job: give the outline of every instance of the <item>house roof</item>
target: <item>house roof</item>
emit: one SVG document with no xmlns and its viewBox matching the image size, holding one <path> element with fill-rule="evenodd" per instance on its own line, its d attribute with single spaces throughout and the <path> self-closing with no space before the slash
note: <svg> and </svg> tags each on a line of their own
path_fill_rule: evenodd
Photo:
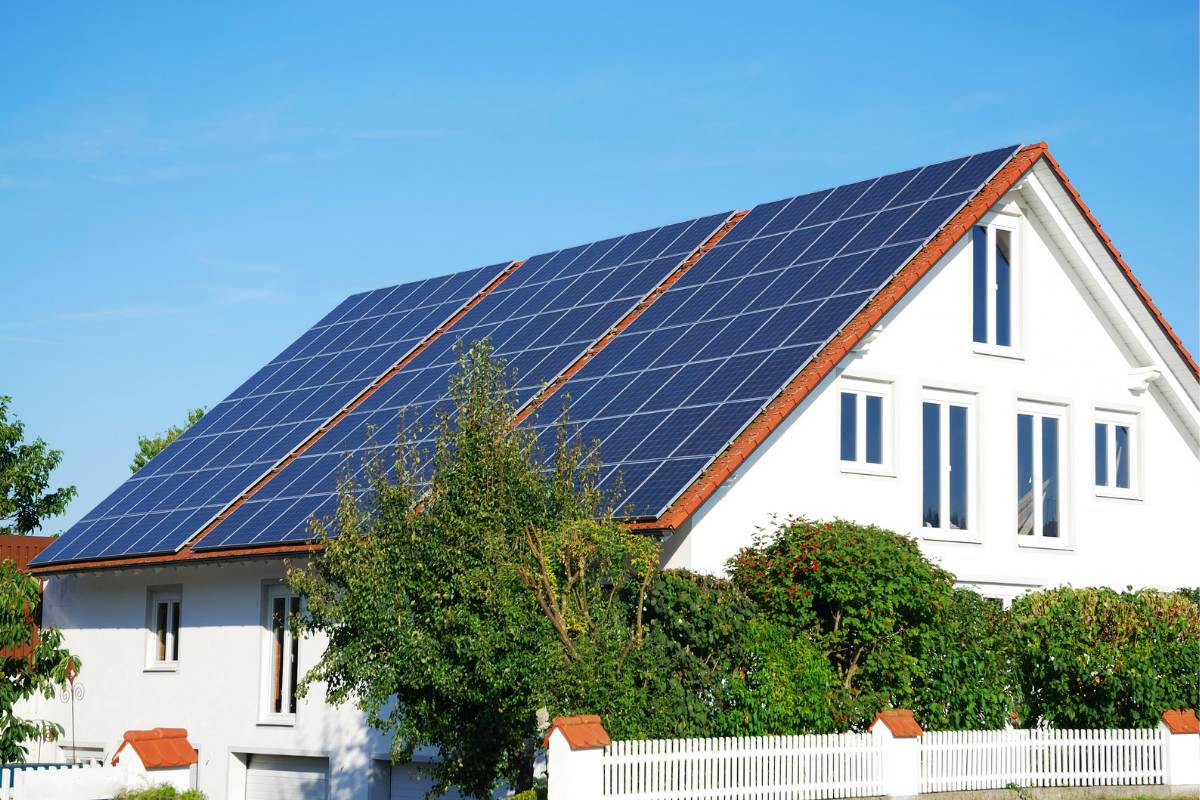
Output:
<svg viewBox="0 0 1200 800">
<path fill-rule="evenodd" d="M 189 743 L 187 730 L 182 728 L 159 728 L 148 730 L 129 730 L 125 732 L 122 742 L 113 755 L 110 763 L 118 765 L 121 752 L 128 746 L 136 752 L 146 769 L 161 769 L 186 767 L 198 762 L 197 750 Z"/>
<path fill-rule="evenodd" d="M 56 539 L 51 536 L 36 536 L 7 534 L 0 536 L 0 561 L 10 560 L 14 562 L 18 570 L 25 571 L 30 561 Z"/>
<path fill-rule="evenodd" d="M 672 529 L 687 519 L 936 263 L 1037 162 L 1050 164 L 1194 375 L 1197 367 L 1042 143 L 1019 148 L 1006 148 L 758 206 L 750 212 L 726 213 L 496 266 L 485 286 L 464 302 L 446 303 L 451 315 L 264 472 L 227 463 L 219 476 L 234 475 L 223 491 L 234 498 L 216 514 L 205 508 L 155 512 L 191 489 L 189 469 L 178 479 L 171 470 L 207 435 L 218 449 L 243 432 L 213 434 L 211 414 L 150 463 L 148 477 L 165 475 L 159 488 L 119 489 L 34 564 L 44 571 L 66 570 L 128 564 L 272 554 L 309 549 L 307 519 L 330 509 L 342 454 L 367 452 L 371 426 L 382 427 L 389 442 L 400 406 L 431 414 L 439 403 L 411 389 L 432 373 L 444 379 L 454 341 L 485 335 L 499 341 L 514 307 L 546 307 L 496 352 L 540 379 L 520 390 L 517 421 L 551 434 L 555 414 L 537 419 L 549 400 L 570 395 L 572 420 L 582 424 L 581 438 L 600 441 L 608 488 L 625 486 L 623 513 L 635 528 Z M 369 293 L 351 297 L 279 357 L 305 352 L 326 331 L 344 325 L 339 341 L 374 319 L 362 309 L 382 301 Z M 106 540 L 131 511 L 161 526 L 175 514 L 177 544 L 167 551 L 139 550 L 139 528 L 124 523 L 135 543 L 124 551 Z M 725 307 L 705 338 L 706 318 L 692 307 L 720 282 L 762 290 L 730 305 L 737 291 L 725 289 L 710 310 Z M 575 304 L 544 302 L 546 291 L 565 275 L 592 292 Z M 570 347 L 533 348 L 530 343 L 549 337 L 558 345 L 572 326 L 595 333 Z M 765 349 L 738 355 L 767 329 L 780 338 Z M 690 337 L 695 350 L 669 369 L 661 366 Z M 724 392 L 726 383 L 736 388 L 712 401 L 690 403 L 712 387 Z M 686 334 L 673 322 L 691 308 Z M 801 287 L 782 307 L 773 300 Z M 322 352 L 340 370 L 339 353 Z M 378 291 L 389 299 L 404 286 Z M 683 441 L 672 453 L 659 446 Z M 598 303 L 586 299 L 607 290 Z"/>
</svg>

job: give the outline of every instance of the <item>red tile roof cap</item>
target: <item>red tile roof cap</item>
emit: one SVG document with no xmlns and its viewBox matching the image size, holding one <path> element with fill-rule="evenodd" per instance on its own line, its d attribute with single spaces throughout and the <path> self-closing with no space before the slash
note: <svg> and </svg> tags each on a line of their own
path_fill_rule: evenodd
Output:
<svg viewBox="0 0 1200 800">
<path fill-rule="evenodd" d="M 883 723 L 895 738 L 909 738 L 920 737 L 924 731 L 916 720 L 911 710 L 903 709 L 886 709 L 877 713 L 875 720 L 872 724 L 872 728 L 879 723 Z"/>
<path fill-rule="evenodd" d="M 189 766 L 197 762 L 198 758 L 195 748 L 188 742 L 186 728 L 156 728 L 151 730 L 130 730 L 125 732 L 124 739 L 112 758 L 112 765 L 118 764 L 121 751 L 128 745 L 136 752 L 146 769 L 178 768 Z"/>
<path fill-rule="evenodd" d="M 1173 709 L 1162 712 L 1162 720 L 1172 734 L 1195 734 L 1200 733 L 1200 722 L 1194 709 Z"/>
<path fill-rule="evenodd" d="M 555 730 L 560 730 L 572 749 L 587 749 L 607 746 L 611 741 L 610 737 L 601 724 L 600 717 L 596 715 L 578 715 L 580 716 L 558 717 L 554 718 L 552 726 L 547 732 L 543 740 L 543 747 L 548 746 L 550 738 Z"/>
</svg>

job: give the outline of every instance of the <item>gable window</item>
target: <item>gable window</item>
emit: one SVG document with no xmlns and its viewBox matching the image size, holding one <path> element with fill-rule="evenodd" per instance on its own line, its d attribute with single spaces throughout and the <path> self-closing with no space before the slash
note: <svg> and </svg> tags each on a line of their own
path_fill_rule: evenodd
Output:
<svg viewBox="0 0 1200 800">
<path fill-rule="evenodd" d="M 840 384 L 839 458 L 842 471 L 875 474 L 890 474 L 892 457 L 891 383 L 861 378 L 843 378 Z"/>
<path fill-rule="evenodd" d="M 1137 417 L 1134 413 L 1097 409 L 1093 426 L 1094 444 L 1094 481 L 1097 494 L 1118 497 L 1137 497 L 1138 469 Z"/>
<path fill-rule="evenodd" d="M 179 633 L 181 613 L 181 591 L 176 588 L 150 589 L 148 596 L 148 612 L 146 664 L 148 669 L 175 669 L 179 660 Z"/>
<path fill-rule="evenodd" d="M 993 347 L 1002 351 L 1015 345 L 1016 316 L 1014 306 L 1016 295 L 1017 267 L 1015 260 L 1017 252 L 1017 229 L 1009 223 L 995 223 L 973 227 L 972 235 L 972 292 L 973 339 L 977 350 L 986 352 Z"/>
<path fill-rule="evenodd" d="M 922 405 L 922 490 L 921 523 L 926 536 L 960 539 L 974 538 L 974 495 L 972 467 L 974 444 L 973 396 L 966 394 L 943 392 L 927 392 Z"/>
<path fill-rule="evenodd" d="M 295 630 L 295 619 L 300 612 L 300 598 L 285 585 L 268 585 L 265 595 L 263 646 L 264 658 L 262 712 L 263 719 L 268 722 L 287 723 L 294 721 L 297 704 L 296 688 L 298 681 L 299 640 Z"/>
<path fill-rule="evenodd" d="M 1017 415 L 1017 534 L 1028 542 L 1062 543 L 1065 535 L 1064 512 L 1066 456 L 1065 408 L 1047 404 L 1021 403 Z"/>
</svg>

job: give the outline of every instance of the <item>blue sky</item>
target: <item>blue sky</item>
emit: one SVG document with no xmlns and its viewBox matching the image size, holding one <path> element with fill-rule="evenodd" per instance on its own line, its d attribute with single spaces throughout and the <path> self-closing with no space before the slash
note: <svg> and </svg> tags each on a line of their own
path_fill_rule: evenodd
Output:
<svg viewBox="0 0 1200 800">
<path fill-rule="evenodd" d="M 1199 340 L 1197 3 L 1044 3 L 974 3 L 582 4 L 443 6 L 275 4 L 5 4 L 0 14 L 0 386 L 30 430 L 66 453 L 56 480 L 78 485 L 81 497 L 48 530 L 65 528 L 126 478 L 136 438 L 182 420 L 188 406 L 213 405 L 347 294 L 813 190 L 997 146 L 1045 140 L 1193 353 Z"/>
</svg>

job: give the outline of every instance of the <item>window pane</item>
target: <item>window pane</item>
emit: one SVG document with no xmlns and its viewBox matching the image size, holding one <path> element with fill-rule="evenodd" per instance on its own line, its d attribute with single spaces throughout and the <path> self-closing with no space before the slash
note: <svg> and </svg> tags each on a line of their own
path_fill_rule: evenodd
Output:
<svg viewBox="0 0 1200 800">
<path fill-rule="evenodd" d="M 967 409 L 962 406 L 950 405 L 949 410 L 949 427 L 950 493 L 949 524 L 951 528 L 965 530 L 968 526 L 967 511 L 968 475 L 967 452 Z"/>
<path fill-rule="evenodd" d="M 1042 507 L 1042 535 L 1046 537 L 1059 537 L 1059 462 L 1058 419 L 1051 417 L 1042 417 L 1042 482 L 1043 486 Z"/>
<path fill-rule="evenodd" d="M 1019 414 L 1017 422 L 1017 526 L 1019 535 L 1032 535 L 1034 526 L 1034 485 L 1033 462 L 1033 417 L 1026 414 Z"/>
<path fill-rule="evenodd" d="M 160 602 L 155 605 L 156 614 L 155 631 L 156 629 L 157 647 L 156 660 L 161 661 L 167 661 L 167 650 L 168 604 L 164 602 Z"/>
<path fill-rule="evenodd" d="M 1007 346 L 1011 345 L 1011 231 L 996 228 L 995 276 L 996 284 L 995 308 L 996 320 L 996 345 Z"/>
<path fill-rule="evenodd" d="M 977 226 L 973 230 L 973 338 L 975 342 L 986 343 L 988 323 L 987 316 L 987 232 L 986 228 Z"/>
<path fill-rule="evenodd" d="M 856 405 L 857 397 L 856 393 L 841 392 L 841 431 L 840 458 L 844 461 L 856 461 Z"/>
<path fill-rule="evenodd" d="M 179 656 L 179 639 L 180 615 L 181 605 L 179 601 L 172 602 L 172 651 L 171 660 L 178 661 Z"/>
<path fill-rule="evenodd" d="M 865 411 L 866 421 L 866 462 L 874 464 L 882 464 L 882 397 L 868 395 L 865 399 L 866 407 Z"/>
<path fill-rule="evenodd" d="M 1130 488 L 1130 460 L 1129 447 L 1130 431 L 1128 426 L 1114 426 L 1115 440 L 1114 444 L 1115 450 L 1116 487 L 1121 488 Z"/>
<path fill-rule="evenodd" d="M 924 402 L 922 411 L 923 419 L 923 527 L 941 528 L 940 511 L 941 504 L 940 487 L 941 470 L 940 463 L 940 405 L 936 403 Z"/>
<path fill-rule="evenodd" d="M 284 598 L 278 597 L 273 599 L 272 608 L 273 657 L 272 662 L 272 691 L 271 708 L 274 713 L 282 713 L 282 692 L 284 669 L 284 653 L 286 614 Z"/>
<path fill-rule="evenodd" d="M 290 713 L 296 713 L 297 696 L 296 692 L 298 673 L 298 637 L 289 621 L 290 647 L 289 708 Z M 291 597 L 291 613 L 293 618 L 299 614 L 300 597 Z"/>
<path fill-rule="evenodd" d="M 1108 486 L 1107 439 L 1107 424 L 1096 422 L 1094 440 L 1095 468 L 1095 486 Z"/>
</svg>

